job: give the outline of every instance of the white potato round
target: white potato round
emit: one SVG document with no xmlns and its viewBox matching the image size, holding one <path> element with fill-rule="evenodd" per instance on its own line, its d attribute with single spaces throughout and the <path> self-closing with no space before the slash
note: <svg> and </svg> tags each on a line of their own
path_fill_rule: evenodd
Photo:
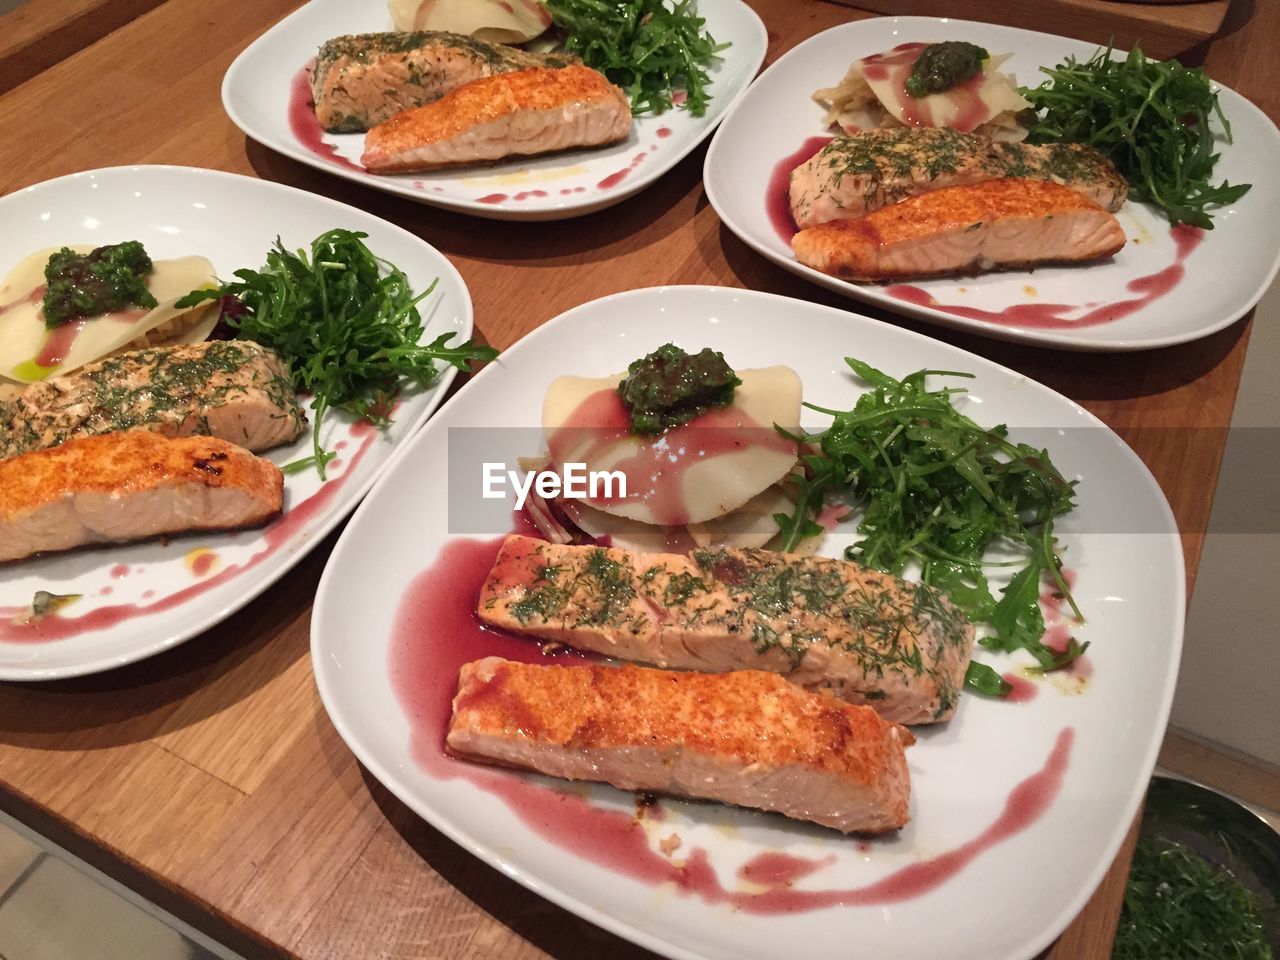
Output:
<svg viewBox="0 0 1280 960">
<path fill-rule="evenodd" d="M 147 287 L 159 304 L 150 310 L 127 310 L 86 319 L 60 364 L 42 366 L 36 362 L 50 335 L 43 316 L 40 294 L 45 283 L 44 269 L 56 247 L 36 252 L 18 263 L 0 283 L 0 375 L 26 384 L 71 371 L 128 346 L 140 348 L 158 342 L 193 342 L 205 339 L 216 322 L 217 312 L 208 304 L 195 308 L 178 309 L 173 302 L 197 288 L 215 284 L 212 263 L 201 256 L 154 261 L 154 270 L 147 280 Z M 70 245 L 78 253 L 89 253 L 93 246 Z"/>
<path fill-rule="evenodd" d="M 447 31 L 472 36 L 488 42 L 512 44 L 522 43 L 541 35 L 551 24 L 551 15 L 538 0 L 389 0 L 388 7 L 397 31 Z"/>
<path fill-rule="evenodd" d="M 735 389 L 733 405 L 715 410 L 683 427 L 652 437 L 638 436 L 611 426 L 579 419 L 593 397 L 614 391 L 626 374 L 603 378 L 563 377 L 553 382 L 544 397 L 543 427 L 556 469 L 567 463 L 583 463 L 588 472 L 609 472 L 629 463 L 652 463 L 654 472 L 629 484 L 627 499 L 586 498 L 583 502 L 611 515 L 661 527 L 703 523 L 733 512 L 783 478 L 797 462 L 794 446 L 783 442 L 773 430 L 774 424 L 793 431 L 798 429 L 802 390 L 798 375 L 786 366 L 737 371 L 743 383 Z M 714 421 L 740 448 L 709 452 L 696 432 Z"/>
</svg>

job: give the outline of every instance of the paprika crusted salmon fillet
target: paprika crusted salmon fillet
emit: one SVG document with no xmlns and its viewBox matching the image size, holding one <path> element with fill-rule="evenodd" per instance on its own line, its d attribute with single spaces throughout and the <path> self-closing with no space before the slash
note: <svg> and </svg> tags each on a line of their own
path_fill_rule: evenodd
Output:
<svg viewBox="0 0 1280 960">
<path fill-rule="evenodd" d="M 1127 195 L 1127 183 L 1107 158 L 1091 147 L 1066 143 L 1035 145 L 997 141 L 982 135 L 964 133 L 946 128 L 893 128 L 837 137 L 791 173 L 789 189 L 790 207 L 794 223 L 801 229 L 837 219 L 853 219 L 912 196 L 939 189 L 1010 177 L 1044 180 L 1066 186 L 1111 211 L 1119 210 Z"/>
<path fill-rule="evenodd" d="M 799 689 L 774 674 L 758 671 L 706 674 L 633 667 L 530 665 L 489 657 L 462 666 L 446 746 L 456 756 L 527 769 L 562 778 L 605 782 L 619 788 L 714 800 L 774 812 L 847 832 L 883 832 L 901 828 L 908 821 L 909 777 L 904 751 L 915 737 L 869 709 Z"/>
<path fill-rule="evenodd" d="M 489 162 L 512 156 L 525 156 L 576 148 L 603 145 L 627 138 L 631 125 L 630 103 L 625 93 L 596 71 L 581 65 L 557 69 L 533 68 L 480 79 L 460 87 L 434 103 L 401 113 L 368 131 L 361 163 L 373 173 L 420 171 L 450 166 Z"/>
<path fill-rule="evenodd" d="M 464 83 L 499 73 L 536 66 L 559 67 L 581 62 L 571 55 L 533 53 L 455 33 L 432 31 L 384 33 L 339 36 L 322 44 L 309 77 L 317 119 L 328 132 L 361 132 L 403 111 L 435 100 Z"/>
<path fill-rule="evenodd" d="M 221 530 L 259 525 L 281 511 L 284 477 L 275 465 L 227 442 L 209 437 L 167 438 L 149 431 L 131 431 L 72 440 L 54 448 L 0 461 L 0 562 L 22 559 L 36 553 L 60 551 L 98 543 L 130 541 L 197 530 Z"/>
<path fill-rule="evenodd" d="M 974 628 L 940 591 L 840 560 L 784 554 L 761 549 L 703 548 L 688 554 L 645 554 L 594 546 L 559 545 L 514 534 L 506 539 L 480 592 L 477 609 L 481 621 L 513 631 L 626 660 L 707 672 L 753 669 L 775 672 L 803 688 L 827 691 L 848 702 L 871 705 L 884 718 L 901 723 L 928 723 L 948 720 L 956 707 L 972 650 Z"/>
<path fill-rule="evenodd" d="M 0 459 L 48 448 L 70 439 L 140 428 L 170 436 L 211 435 L 257 452 L 296 439 L 306 426 L 306 416 L 298 402 L 283 363 L 271 350 L 251 341 L 215 341 L 180 346 L 158 347 L 115 355 L 85 366 L 72 373 L 29 385 L 10 401 L 0 400 Z"/>
<path fill-rule="evenodd" d="M 832 221 L 799 231 L 792 239 L 793 249 L 800 263 L 848 280 L 876 281 L 1028 267 L 1039 264 L 1089 261 L 1110 257 L 1123 247 L 1126 237 L 1115 217 L 1101 206 L 1066 187 L 1046 181 L 1003 179 L 943 189 L 909 198 L 855 220 Z"/>
</svg>

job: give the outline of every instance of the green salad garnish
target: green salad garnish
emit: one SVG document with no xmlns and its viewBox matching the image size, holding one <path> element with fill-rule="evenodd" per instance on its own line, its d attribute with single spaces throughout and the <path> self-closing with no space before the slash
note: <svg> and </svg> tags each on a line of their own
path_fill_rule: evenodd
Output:
<svg viewBox="0 0 1280 960">
<path fill-rule="evenodd" d="M 1041 68 L 1051 78 L 1039 87 L 1021 90 L 1037 112 L 1027 139 L 1034 143 L 1066 141 L 1090 145 L 1109 157 L 1129 183 L 1133 200 L 1154 204 L 1171 223 L 1185 223 L 1211 230 L 1213 221 L 1206 208 L 1235 202 L 1251 188 L 1249 184 L 1212 183 L 1217 158 L 1213 120 L 1220 122 L 1224 139 L 1231 142 L 1231 130 L 1210 81 L 1201 68 L 1185 68 L 1175 60 L 1151 61 L 1136 47 L 1124 59 L 1114 60 L 1108 47 L 1082 63 L 1071 57 L 1052 68 Z"/>
<path fill-rule="evenodd" d="M 873 387 L 848 412 L 805 404 L 833 418 L 827 430 L 794 437 L 819 449 L 801 457 L 805 469 L 794 514 L 777 514 L 783 550 L 791 550 L 803 539 L 823 532 L 814 519 L 828 497 L 843 500 L 862 512 L 857 531 L 861 539 L 846 551 L 846 559 L 900 576 L 912 562 L 921 566 L 921 581 L 943 590 L 972 621 L 988 625 L 993 631 L 978 642 L 999 651 L 1028 650 L 1044 671 L 1060 669 L 1078 657 L 1089 646 L 1071 639 L 1066 649 L 1058 652 L 1043 642 L 1046 626 L 1039 602 L 1042 577 L 1047 577 L 1078 617 L 1082 619 L 1062 572 L 1053 522 L 1074 509 L 1074 482 L 1068 482 L 1053 464 L 1047 451 L 1009 440 L 1005 426 L 983 427 L 955 409 L 951 398 L 960 388 L 928 389 L 929 376 L 972 377 L 962 372 L 919 370 L 899 380 L 855 358 L 845 358 L 854 373 Z M 1010 686 L 990 668 L 973 663 L 965 682 L 972 690 L 993 695 L 1006 695 Z M 1013 566 L 1016 572 L 996 598 L 984 573 L 988 566 Z M 998 547 L 1014 551 L 1021 559 L 992 563 L 987 553 Z"/>
<path fill-rule="evenodd" d="M 564 50 L 580 56 L 585 64 L 599 71 L 629 94 L 633 113 L 660 112 L 672 106 L 674 90 L 686 91 L 685 107 L 694 116 L 703 116 L 709 99 L 707 67 L 728 44 L 718 44 L 703 28 L 706 21 L 697 15 L 695 0 L 676 0 L 670 6 L 662 0 L 544 0 L 555 24 L 565 31 Z"/>
<path fill-rule="evenodd" d="M 288 471 L 314 466 L 324 478 L 325 466 L 336 455 L 321 448 L 320 423 L 327 409 L 340 409 L 385 427 L 396 398 L 406 386 L 427 387 L 439 377 L 438 360 L 467 371 L 471 361 L 493 359 L 497 351 L 470 341 L 453 345 L 454 334 L 445 334 L 426 345 L 420 343 L 424 328 L 416 305 L 434 290 L 435 282 L 415 296 L 403 271 L 377 256 L 363 242 L 367 234 L 335 228 L 314 239 L 309 250 L 288 251 L 277 238 L 262 270 L 235 270 L 236 280 L 214 289 L 196 290 L 179 301 L 179 306 L 191 306 L 209 299 L 223 298 L 223 320 L 236 337 L 255 341 L 278 352 L 288 367 L 296 390 L 314 394 L 313 456 L 288 466 Z"/>
</svg>

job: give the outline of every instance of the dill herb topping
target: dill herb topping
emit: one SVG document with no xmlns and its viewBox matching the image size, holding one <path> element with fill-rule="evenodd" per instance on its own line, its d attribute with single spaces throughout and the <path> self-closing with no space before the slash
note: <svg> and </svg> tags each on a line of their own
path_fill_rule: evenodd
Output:
<svg viewBox="0 0 1280 960">
<path fill-rule="evenodd" d="M 1185 960 L 1273 960 L 1275 955 L 1268 943 L 1268 910 L 1263 900 L 1234 877 L 1182 845 L 1160 838 L 1142 837 L 1137 844 L 1126 889 L 1112 955 L 1115 960 L 1164 960 L 1175 957 Z"/>
<path fill-rule="evenodd" d="M 989 624 L 993 632 L 978 642 L 989 648 L 1003 651 L 1028 650 L 1043 671 L 1061 669 L 1082 654 L 1089 644 L 1071 640 L 1065 650 L 1055 650 L 1042 642 L 1046 628 L 1039 602 L 1041 579 L 1048 579 L 1082 621 L 1062 572 L 1054 522 L 1074 508 L 1074 483 L 1065 480 L 1045 451 L 1008 440 L 1006 427 L 984 428 L 956 410 L 951 400 L 960 388 L 929 389 L 925 381 L 930 375 L 964 377 L 970 374 L 922 369 L 899 380 L 854 358 L 845 358 L 855 375 L 872 386 L 848 412 L 807 405 L 833 418 L 827 430 L 792 437 L 819 450 L 803 458 L 806 470 L 795 513 L 776 515 L 785 551 L 821 531 L 813 520 L 828 494 L 850 497 L 861 507 L 860 540 L 845 551 L 847 559 L 900 577 L 910 563 L 921 566 L 921 583 L 912 600 L 914 616 L 933 624 L 945 643 L 964 643 L 963 627 L 952 613 L 958 607 L 972 622 Z M 985 555 L 997 545 L 1022 551 L 1017 570 L 997 600 L 987 582 Z M 985 674 L 982 664 L 972 664 L 966 681 L 969 688 L 998 695 L 1008 692 L 1008 685 Z M 869 622 L 879 615 L 872 598 L 867 597 Z"/>
</svg>

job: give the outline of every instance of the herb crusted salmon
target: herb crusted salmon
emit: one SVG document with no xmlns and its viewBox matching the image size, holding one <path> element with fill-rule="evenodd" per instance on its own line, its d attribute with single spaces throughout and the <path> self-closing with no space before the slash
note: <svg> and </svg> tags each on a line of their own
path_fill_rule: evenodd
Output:
<svg viewBox="0 0 1280 960">
<path fill-rule="evenodd" d="M 166 438 L 152 432 L 136 430 L 71 440 L 59 446 L 0 461 L 0 562 L 17 560 L 42 552 L 60 551 L 100 543 L 130 541 L 197 530 L 225 530 L 261 524 L 281 511 L 284 475 L 272 463 L 228 442 L 209 437 Z"/>
<path fill-rule="evenodd" d="M 115 355 L 85 366 L 72 373 L 31 384 L 9 401 L 0 400 L 0 460 L 53 446 L 70 439 L 138 428 L 152 430 L 167 436 L 212 435 L 258 452 L 295 439 L 306 426 L 306 416 L 299 404 L 282 361 L 269 349 L 250 341 L 215 341 L 179 346 L 158 347 Z"/>
<path fill-rule="evenodd" d="M 879 281 L 1026 267 L 1046 263 L 1082 262 L 1108 257 L 1121 250 L 1127 239 L 1113 214 L 1073 190 L 1045 180 L 1002 179 L 942 189 L 909 198 L 855 220 L 834 220 L 799 231 L 791 240 L 798 261 L 833 276 L 860 281 Z"/>
<path fill-rule="evenodd" d="M 449 166 L 489 162 L 512 156 L 527 156 L 575 148 L 604 145 L 626 138 L 631 128 L 631 110 L 627 95 L 595 70 L 579 65 L 553 69 L 537 67 L 478 79 L 456 89 L 435 102 L 399 114 L 368 131 L 362 162 L 369 171 L 379 173 L 420 171 Z"/>
<path fill-rule="evenodd" d="M 403 111 L 435 100 L 463 84 L 499 73 L 537 66 L 560 67 L 580 62 L 570 55 L 534 53 L 449 32 L 422 31 L 409 33 L 381 33 L 339 36 L 324 43 L 318 52 L 310 79 L 316 115 L 322 127 L 329 132 L 362 132 Z"/>
<path fill-rule="evenodd" d="M 852 703 L 870 705 L 885 718 L 900 723 L 930 723 L 949 719 L 958 701 L 974 640 L 973 627 L 940 591 L 840 560 L 784 554 L 760 549 L 708 548 L 685 554 L 641 554 L 605 547 L 560 545 L 515 535 L 507 538 L 481 590 L 477 610 L 480 620 L 506 629 L 623 659 L 673 668 L 715 672 L 752 668 L 774 672 L 805 688 L 826 691 Z"/>
<path fill-rule="evenodd" d="M 601 781 L 621 788 L 708 799 L 775 812 L 847 832 L 884 832 L 902 827 L 908 821 L 909 779 L 904 750 L 915 737 L 871 710 L 802 690 L 771 673 L 756 671 L 708 674 L 598 665 L 531 665 L 491 657 L 462 666 L 446 743 L 450 752 L 461 757 L 528 769 L 567 779 Z"/>
<path fill-rule="evenodd" d="M 1003 178 L 1044 180 L 1066 186 L 1110 211 L 1118 210 L 1127 196 L 1127 184 L 1109 160 L 1091 147 L 1067 143 L 1036 145 L 1002 142 L 945 128 L 893 128 L 837 137 L 792 172 L 789 189 L 792 219 L 801 229 L 829 221 L 858 217 L 913 196 L 935 190 Z"/>
</svg>

